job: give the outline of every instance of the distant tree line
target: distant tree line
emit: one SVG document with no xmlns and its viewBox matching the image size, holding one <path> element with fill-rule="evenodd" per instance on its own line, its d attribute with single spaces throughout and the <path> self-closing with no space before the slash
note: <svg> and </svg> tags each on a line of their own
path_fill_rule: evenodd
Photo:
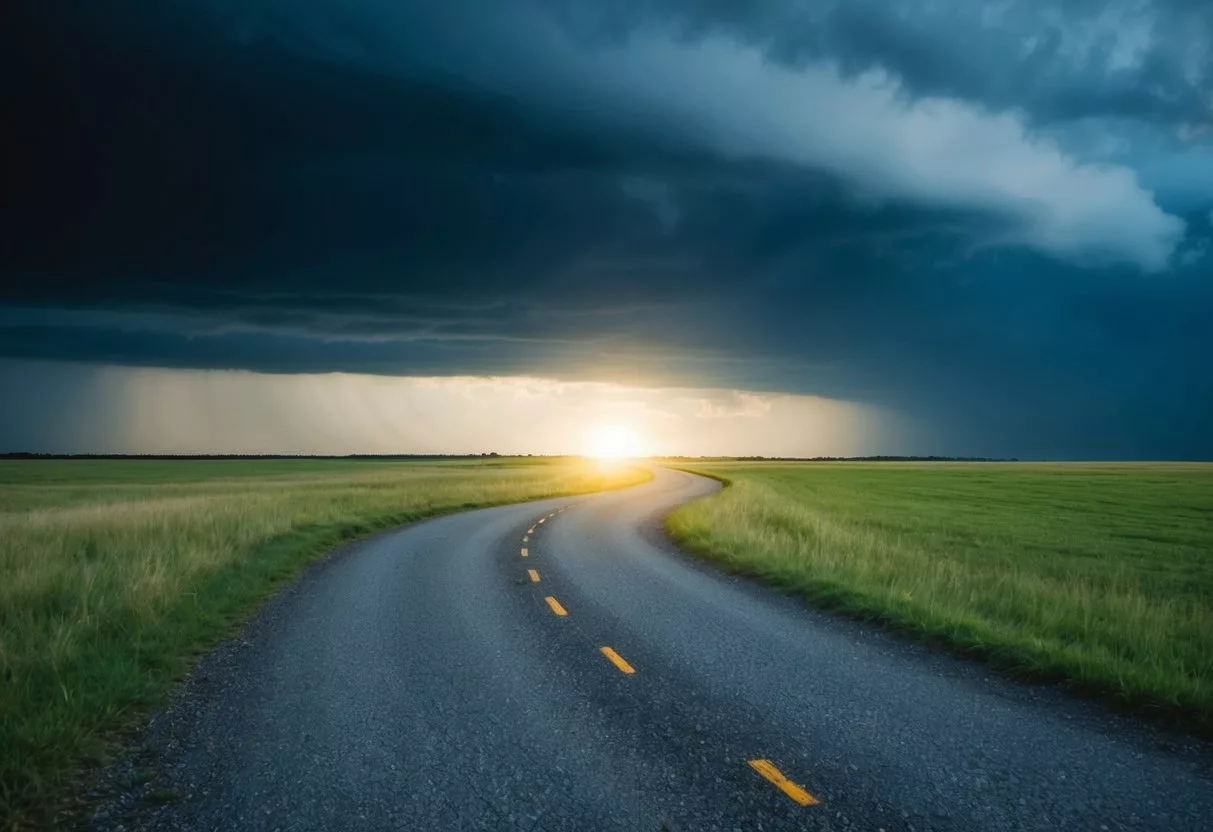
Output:
<svg viewBox="0 0 1213 832">
<path fill-rule="evenodd" d="M 665 459 L 711 459 L 743 461 L 806 462 L 954 462 L 1020 462 L 1018 458 L 957 457 L 951 456 L 909 456 L 879 455 L 872 456 L 837 457 L 829 456 L 803 457 L 734 456 L 712 457 L 661 457 Z"/>
<path fill-rule="evenodd" d="M 475 454 L 358 454 L 336 455 L 282 454 L 60 454 L 25 452 L 11 452 L 0 454 L 0 459 L 17 460 L 221 460 L 335 459 L 348 460 L 420 460 L 431 459 L 454 460 L 489 458 L 530 457 L 534 454 L 504 455 L 494 451 Z M 688 457 L 684 456 L 656 457 L 660 459 L 717 459 L 743 461 L 807 462 L 1001 462 L 1020 462 L 1018 458 L 961 457 L 943 456 L 903 456 L 881 455 L 876 456 L 842 457 L 819 456 L 815 457 L 777 457 L 755 456 Z M 537 455 L 555 458 L 568 455 Z"/>
<path fill-rule="evenodd" d="M 0 459 L 18 460 L 228 460 L 327 459 L 415 460 L 420 459 L 442 459 L 451 460 L 493 458 L 504 458 L 501 454 L 494 452 L 485 452 L 477 454 L 359 454 L 337 455 L 283 454 L 61 454 L 22 452 L 9 452 L 0 454 Z"/>
<path fill-rule="evenodd" d="M 880 455 L 876 456 L 844 457 L 827 457 L 823 456 L 802 458 L 774 457 L 736 457 L 741 460 L 841 462 L 886 461 L 894 462 L 902 461 L 959 462 L 1020 462 L 1017 458 L 958 457 L 948 456 L 905 456 Z"/>
</svg>

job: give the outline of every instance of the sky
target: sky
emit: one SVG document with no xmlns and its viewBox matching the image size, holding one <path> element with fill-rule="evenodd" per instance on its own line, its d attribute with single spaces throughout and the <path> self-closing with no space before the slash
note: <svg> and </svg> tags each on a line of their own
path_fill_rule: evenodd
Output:
<svg viewBox="0 0 1213 832">
<path fill-rule="evenodd" d="M 0 450 L 74 452 L 577 452 L 601 426 L 628 425 L 648 453 L 800 455 L 926 454 L 1059 459 L 1213 459 L 1213 6 L 1189 0 L 820 0 L 166 0 L 17 4 L 0 37 L 7 145 L 0 208 Z"/>
</svg>

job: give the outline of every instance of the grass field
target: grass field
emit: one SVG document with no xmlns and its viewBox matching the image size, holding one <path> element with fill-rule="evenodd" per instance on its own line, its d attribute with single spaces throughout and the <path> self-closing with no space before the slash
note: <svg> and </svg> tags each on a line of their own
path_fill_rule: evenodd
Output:
<svg viewBox="0 0 1213 832">
<path fill-rule="evenodd" d="M 0 830 L 22 822 L 49 823 L 49 812 L 70 789 L 79 769 L 104 757 L 109 736 L 162 698 L 196 652 L 213 645 L 278 584 L 322 551 L 359 534 L 459 509 L 616 487 L 649 478 L 638 468 L 605 469 L 575 460 L 418 461 L 414 462 L 313 460 L 225 461 L 0 461 Z"/>
<path fill-rule="evenodd" d="M 816 604 L 874 618 L 984 656 L 1030 675 L 1063 679 L 1087 691 L 1108 694 L 1129 705 L 1166 713 L 1203 734 L 1213 729 L 1213 465 L 1133 464 L 722 463 L 685 466 L 733 484 L 715 496 L 681 508 L 668 519 L 669 530 L 680 542 L 736 571 L 750 574 L 806 596 Z"/>
</svg>

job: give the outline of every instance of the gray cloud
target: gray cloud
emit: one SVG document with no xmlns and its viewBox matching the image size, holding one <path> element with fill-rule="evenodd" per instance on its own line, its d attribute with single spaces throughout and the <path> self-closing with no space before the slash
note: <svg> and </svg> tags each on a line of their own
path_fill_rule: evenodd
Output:
<svg viewBox="0 0 1213 832">
<path fill-rule="evenodd" d="M 1034 100 L 1035 90 L 1058 88 L 1054 76 L 1065 77 L 1075 103 L 1124 87 L 1169 102 L 1196 97 L 1184 124 L 1205 123 L 1210 104 L 1198 93 L 1207 41 L 1198 25 L 1186 31 L 1167 82 L 1146 72 L 1157 63 L 1161 9 L 1107 9 L 1095 18 L 1031 13 L 1021 4 L 846 5 L 806 12 L 803 4 L 739 4 L 729 12 L 712 3 L 635 3 L 603 8 L 581 3 L 472 4 L 457 1 L 386 12 L 380 3 L 313 4 L 316 31 L 329 32 L 333 20 L 364 21 L 366 47 L 351 59 L 405 73 L 442 70 L 574 121 L 660 136 L 734 159 L 769 159 L 838 175 L 865 198 L 895 198 L 999 213 L 1008 226 L 984 244 L 1023 245 L 1078 262 L 1127 261 L 1151 271 L 1164 268 L 1184 233 L 1183 221 L 1161 209 L 1130 167 L 1100 159 L 1085 161 L 1032 127 L 1025 110 L 1044 120 L 1059 118 L 1064 104 Z M 1067 118 L 1134 114 L 1131 107 L 1069 108 Z M 313 49 L 334 48 L 325 35 L 313 35 Z M 996 84 L 1009 67 L 1017 79 Z"/>
</svg>

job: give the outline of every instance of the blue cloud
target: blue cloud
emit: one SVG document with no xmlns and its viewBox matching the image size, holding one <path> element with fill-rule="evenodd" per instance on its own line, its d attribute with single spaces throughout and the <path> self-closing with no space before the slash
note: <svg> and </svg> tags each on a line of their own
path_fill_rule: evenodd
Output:
<svg viewBox="0 0 1213 832">
<path fill-rule="evenodd" d="M 21 9 L 2 46 L 5 77 L 26 78 L 10 128 L 21 149 L 4 195 L 0 357 L 158 366 L 428 374 L 513 373 L 801 392 L 860 401 L 931 423 L 962 452 L 1020 455 L 1211 456 L 1213 358 L 1199 311 L 1211 308 L 1209 197 L 1198 188 L 1208 156 L 1209 15 L 1197 4 L 1071 4 L 825 4 L 807 18 L 800 3 L 484 3 L 471 19 L 464 1 L 400 4 L 303 0 L 162 6 L 153 12 L 130 3 Z"/>
</svg>

